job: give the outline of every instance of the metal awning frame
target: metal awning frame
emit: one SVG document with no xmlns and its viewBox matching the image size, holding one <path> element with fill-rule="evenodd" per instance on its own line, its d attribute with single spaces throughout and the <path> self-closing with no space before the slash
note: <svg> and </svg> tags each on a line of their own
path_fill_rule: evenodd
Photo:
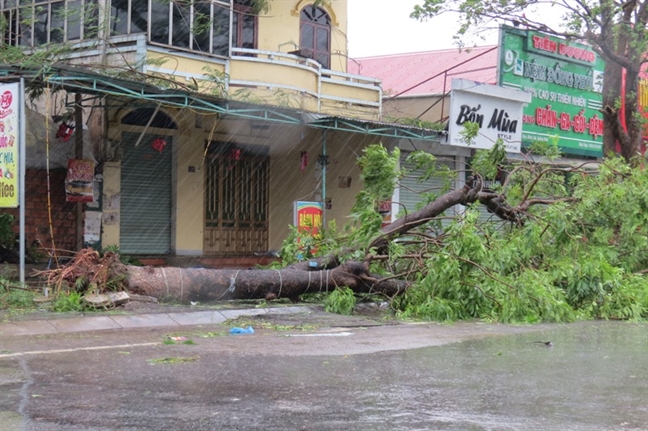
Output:
<svg viewBox="0 0 648 431">
<path fill-rule="evenodd" d="M 65 65 L 53 66 L 46 69 L 23 69 L 8 65 L 0 65 L 0 81 L 12 82 L 24 77 L 28 86 L 47 87 L 85 94 L 84 102 L 91 102 L 93 107 L 99 106 L 107 109 L 123 107 L 123 104 L 113 106 L 105 102 L 107 97 L 122 97 L 176 108 L 189 109 L 207 114 L 220 114 L 223 119 L 227 116 L 273 122 L 290 125 L 298 125 L 320 129 L 331 130 L 402 139 L 411 139 L 438 142 L 445 133 L 439 131 L 398 124 L 331 116 L 325 118 L 321 115 L 294 109 L 233 101 L 204 94 L 172 89 L 163 89 L 147 83 L 123 79 L 95 73 L 87 69 Z M 306 117 L 315 117 L 314 121 L 305 121 Z M 105 101 L 97 106 L 97 99 Z"/>
<path fill-rule="evenodd" d="M 430 129 L 424 129 L 391 123 L 375 122 L 367 120 L 359 120 L 340 117 L 325 117 L 308 123 L 309 127 L 350 132 L 371 135 L 389 137 L 399 139 L 411 139 L 438 142 L 445 133 Z"/>
</svg>

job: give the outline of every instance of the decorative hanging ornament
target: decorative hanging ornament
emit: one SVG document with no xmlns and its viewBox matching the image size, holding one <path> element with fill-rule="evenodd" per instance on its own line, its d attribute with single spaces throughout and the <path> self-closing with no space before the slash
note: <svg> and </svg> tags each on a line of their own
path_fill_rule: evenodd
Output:
<svg viewBox="0 0 648 431">
<path fill-rule="evenodd" d="M 301 151 L 301 159 L 300 170 L 303 171 L 305 170 L 308 164 L 308 152 L 306 151 Z"/>
<path fill-rule="evenodd" d="M 232 148 L 229 155 L 231 162 L 229 163 L 228 170 L 229 171 L 233 170 L 235 166 L 237 161 L 239 161 L 242 155 L 242 150 L 239 148 Z"/>
<path fill-rule="evenodd" d="M 241 149 L 237 148 L 233 148 L 231 151 L 231 159 L 235 161 L 238 161 L 241 157 L 242 153 Z"/>
<path fill-rule="evenodd" d="M 70 125 L 63 121 L 60 125 L 58 130 L 56 136 L 59 140 L 59 141 L 66 142 L 68 141 L 74 132 L 75 127 L 74 125 Z"/>
<path fill-rule="evenodd" d="M 152 142 L 151 146 L 152 148 L 160 153 L 162 152 L 167 144 L 167 141 L 163 138 L 157 138 Z"/>
</svg>

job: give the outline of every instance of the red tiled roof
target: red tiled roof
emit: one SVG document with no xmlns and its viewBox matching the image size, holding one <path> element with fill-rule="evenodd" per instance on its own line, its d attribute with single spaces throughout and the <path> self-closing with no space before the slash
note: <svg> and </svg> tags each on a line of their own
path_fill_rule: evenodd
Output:
<svg viewBox="0 0 648 431">
<path fill-rule="evenodd" d="M 361 58 L 348 61 L 348 69 L 349 73 L 377 78 L 382 80 L 382 85 L 385 96 L 401 94 L 406 95 L 439 94 L 450 91 L 451 78 L 463 78 L 485 83 L 496 84 L 498 53 L 497 46 L 486 46 L 460 50 L 458 48 L 424 52 L 399 54 Z M 446 82 L 444 88 L 444 78 Z"/>
</svg>

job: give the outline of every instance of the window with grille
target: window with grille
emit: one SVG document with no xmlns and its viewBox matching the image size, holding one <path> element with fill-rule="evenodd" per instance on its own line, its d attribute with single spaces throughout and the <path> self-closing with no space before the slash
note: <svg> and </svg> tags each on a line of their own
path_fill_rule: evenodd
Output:
<svg viewBox="0 0 648 431">
<path fill-rule="evenodd" d="M 3 27 L 3 42 L 9 45 L 18 46 L 34 46 L 93 38 L 97 36 L 99 11 L 97 0 L 62 0 L 54 1 L 32 0 L 28 1 L 12 0 L 5 0 L 0 2 L 4 20 Z"/>
<path fill-rule="evenodd" d="M 256 48 L 257 30 L 257 16 L 252 12 L 251 0 L 174 0 L 0 0 L 0 5 L 4 18 L 4 42 L 11 45 L 20 45 L 32 47 L 55 43 L 93 39 L 97 37 L 99 27 L 105 28 L 110 36 L 146 34 L 149 42 L 172 47 L 182 50 L 193 51 L 221 56 L 229 56 L 230 38 L 231 32 L 233 47 Z M 106 22 L 99 24 L 99 8 L 106 9 Z"/>
</svg>

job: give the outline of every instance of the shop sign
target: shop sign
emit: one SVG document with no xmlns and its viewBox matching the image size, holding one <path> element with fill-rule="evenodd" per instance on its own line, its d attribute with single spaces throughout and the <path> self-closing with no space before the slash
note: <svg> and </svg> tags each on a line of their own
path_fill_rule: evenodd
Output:
<svg viewBox="0 0 648 431">
<path fill-rule="evenodd" d="M 309 232 L 314 236 L 322 226 L 323 212 L 323 206 L 322 202 L 317 202 L 295 201 L 294 204 L 294 224 L 300 232 Z"/>
<path fill-rule="evenodd" d="M 449 145 L 467 147 L 479 149 L 490 149 L 498 139 L 502 139 L 507 152 L 519 153 L 521 148 L 523 108 L 524 104 L 530 102 L 530 95 L 519 91 L 488 84 L 462 79 L 452 79 L 452 85 L 448 140 Z M 479 134 L 472 142 L 465 142 L 462 131 L 466 122 L 476 123 L 479 127 Z"/>
<path fill-rule="evenodd" d="M 19 146 L 18 142 L 19 130 L 19 104 L 22 100 L 19 90 L 19 84 L 16 83 L 0 85 L 0 208 L 16 208 L 19 204 L 19 191 L 18 187 L 19 173 L 18 169 L 19 163 Z"/>
<path fill-rule="evenodd" d="M 532 100 L 524 109 L 522 129 L 522 142 L 527 145 L 537 142 L 548 142 L 555 137 L 561 150 L 568 154 L 584 155 L 598 157 L 602 156 L 603 136 L 603 119 L 600 110 L 602 103 L 602 89 L 604 62 L 590 47 L 537 32 L 502 26 L 500 36 L 499 82 L 502 86 L 521 90 L 532 94 Z"/>
</svg>

